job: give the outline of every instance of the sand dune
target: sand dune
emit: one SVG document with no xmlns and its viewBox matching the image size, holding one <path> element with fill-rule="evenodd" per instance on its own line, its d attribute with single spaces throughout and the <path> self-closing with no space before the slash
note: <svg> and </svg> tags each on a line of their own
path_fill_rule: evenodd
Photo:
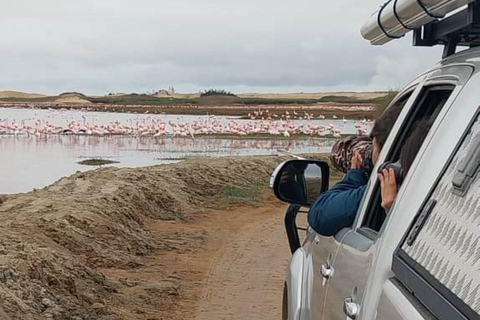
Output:
<svg viewBox="0 0 480 320">
<path fill-rule="evenodd" d="M 245 98 L 281 99 L 319 99 L 326 96 L 337 96 L 361 99 L 371 99 L 384 96 L 389 93 L 385 92 L 328 92 L 306 93 L 301 92 L 299 93 L 235 93 L 238 97 Z M 15 91 L 0 91 L 0 98 L 38 98 L 47 97 L 47 95 L 35 93 L 26 93 Z M 168 93 L 162 92 L 155 95 L 157 97 L 165 97 L 181 99 L 192 99 L 200 97 L 200 93 Z M 118 97 L 128 95 L 127 93 L 117 93 L 111 96 Z M 60 102 L 75 102 L 73 101 L 64 101 L 56 100 Z"/>
<path fill-rule="evenodd" d="M 35 93 L 27 93 L 15 91 L 0 91 L 0 98 L 39 98 L 46 97 L 46 95 Z"/>
</svg>

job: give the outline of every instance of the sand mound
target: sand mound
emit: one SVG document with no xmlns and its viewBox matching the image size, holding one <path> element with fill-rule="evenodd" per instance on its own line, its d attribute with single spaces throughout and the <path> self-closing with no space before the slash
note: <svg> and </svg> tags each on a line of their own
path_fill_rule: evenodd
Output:
<svg viewBox="0 0 480 320">
<path fill-rule="evenodd" d="M 26 93 L 15 91 L 0 91 L 0 98 L 41 98 L 46 97 L 46 95 L 34 93 Z"/>
<path fill-rule="evenodd" d="M 84 104 L 88 104 L 92 103 L 91 101 L 74 96 L 69 96 L 67 97 L 56 98 L 55 101 L 55 102 L 62 103 L 75 103 Z"/>
<path fill-rule="evenodd" d="M 180 93 L 164 92 L 160 92 L 154 95 L 156 97 L 167 98 L 186 99 L 192 99 L 200 97 L 200 94 L 198 93 Z"/>
<path fill-rule="evenodd" d="M 60 103 L 74 103 L 85 104 L 89 104 L 91 103 L 84 94 L 76 92 L 67 92 L 59 95 L 55 100 L 55 102 Z"/>
<path fill-rule="evenodd" d="M 273 169 L 282 159 L 278 157 L 237 157 L 212 159 L 192 159 L 178 164 L 132 169 L 105 168 L 76 174 L 61 179 L 51 186 L 25 194 L 0 197 L 0 319 L 133 319 L 120 311 L 131 305 L 132 313 L 141 312 L 134 303 L 139 300 L 147 307 L 159 308 L 164 302 L 168 313 L 168 301 L 175 298 L 182 289 L 177 278 L 167 275 L 144 284 L 145 294 L 127 299 L 116 294 L 120 290 L 124 291 L 141 284 L 130 279 L 111 279 L 102 272 L 102 268 L 134 269 L 142 266 L 142 259 L 154 253 L 180 249 L 179 243 L 165 237 L 153 237 L 147 228 L 150 221 L 185 219 L 185 213 L 217 206 L 225 187 L 248 187 L 254 185 L 266 185 Z M 199 234 L 195 241 L 202 241 Z"/>
</svg>

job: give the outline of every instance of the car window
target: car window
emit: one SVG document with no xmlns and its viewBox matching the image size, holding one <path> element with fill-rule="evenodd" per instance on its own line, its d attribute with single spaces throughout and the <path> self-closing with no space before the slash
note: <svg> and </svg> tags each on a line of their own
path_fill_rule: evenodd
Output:
<svg viewBox="0 0 480 320">
<path fill-rule="evenodd" d="M 404 285 L 439 319 L 479 319 L 480 309 L 480 179 L 479 171 L 480 164 L 480 122 L 477 115 L 459 146 L 444 170 L 402 241 L 394 256 L 393 270 L 400 282 Z"/>
<path fill-rule="evenodd" d="M 438 115 L 456 86 L 450 85 L 425 86 L 409 112 L 396 137 L 393 144 L 386 157 L 386 161 L 402 163 L 403 170 L 403 178 L 408 174 L 409 165 L 406 168 L 404 164 L 413 162 L 417 153 L 430 129 Z M 376 232 L 380 230 L 386 217 L 386 212 L 381 206 L 381 198 L 380 183 L 376 183 L 370 201 L 366 214 L 362 223 L 361 228 Z M 411 141 L 413 138 L 416 142 L 411 150 L 402 150 L 406 143 L 412 145 Z M 409 161 L 404 161 L 407 157 Z"/>
</svg>

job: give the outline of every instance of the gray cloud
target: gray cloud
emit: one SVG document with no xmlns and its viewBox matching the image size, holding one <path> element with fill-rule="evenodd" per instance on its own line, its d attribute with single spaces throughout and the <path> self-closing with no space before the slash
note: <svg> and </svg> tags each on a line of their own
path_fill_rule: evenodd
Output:
<svg viewBox="0 0 480 320">
<path fill-rule="evenodd" d="M 222 0 L 135 0 L 82 0 L 46 0 L 38 2 L 17 0 L 3 5 L 0 15 L 0 28 L 2 32 L 0 51 L 0 89 L 9 89 L 55 93 L 73 90 L 94 94 L 102 94 L 113 91 L 145 91 L 175 85 L 177 90 L 194 92 L 211 87 L 219 87 L 235 91 L 313 91 L 336 90 L 383 90 L 404 85 L 413 77 L 440 59 L 440 50 L 411 48 L 410 37 L 379 47 L 373 47 L 360 36 L 359 27 L 382 0 L 339 0 L 335 1 L 315 0 L 246 0 L 242 1 Z"/>
</svg>

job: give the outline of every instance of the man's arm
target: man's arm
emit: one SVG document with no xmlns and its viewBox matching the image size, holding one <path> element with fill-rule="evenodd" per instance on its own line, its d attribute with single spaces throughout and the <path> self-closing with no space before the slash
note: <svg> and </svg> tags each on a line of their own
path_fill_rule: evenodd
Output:
<svg viewBox="0 0 480 320">
<path fill-rule="evenodd" d="M 345 177 L 332 188 L 319 196 L 310 209 L 308 216 L 308 220 L 311 227 L 320 234 L 326 236 L 332 236 L 340 230 L 345 227 L 351 226 L 355 218 L 356 213 L 361 201 L 366 188 L 366 184 L 368 179 L 362 170 L 357 169 L 353 169 L 348 171 Z"/>
</svg>

